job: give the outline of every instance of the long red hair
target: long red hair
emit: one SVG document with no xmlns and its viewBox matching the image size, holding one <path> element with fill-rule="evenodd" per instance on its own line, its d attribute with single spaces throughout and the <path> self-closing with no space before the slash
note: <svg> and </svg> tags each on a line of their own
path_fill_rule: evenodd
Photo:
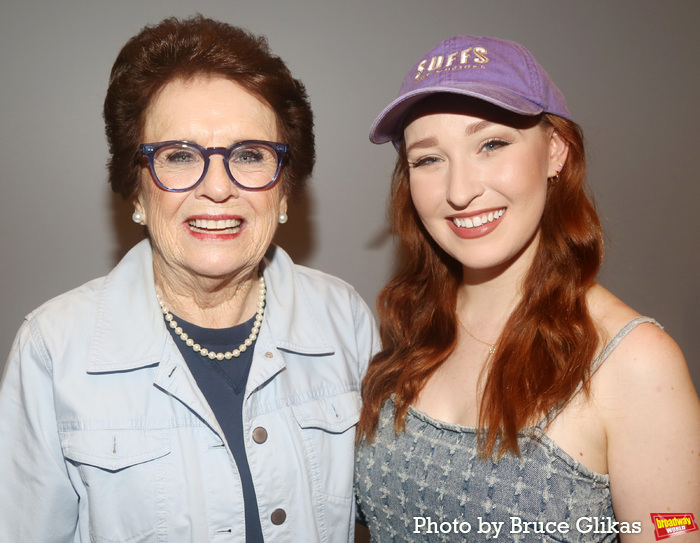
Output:
<svg viewBox="0 0 700 543">
<path fill-rule="evenodd" d="M 541 123 L 554 128 L 569 144 L 568 158 L 557 183 L 550 186 L 541 223 L 540 239 L 534 261 L 523 282 L 522 299 L 509 318 L 499 339 L 496 353 L 486 370 L 478 417 L 480 453 L 485 456 L 519 453 L 518 433 L 570 399 L 580 382 L 588 394 L 591 373 L 590 369 L 599 341 L 598 331 L 587 309 L 586 294 L 593 284 L 603 258 L 603 240 L 599 220 L 585 187 L 585 156 L 582 131 L 575 123 L 554 115 L 543 115 Z M 382 349 L 372 360 L 362 385 L 363 407 L 358 428 L 358 439 L 373 439 L 377 428 L 379 411 L 389 397 L 394 394 L 396 432 L 403 431 L 408 406 L 413 403 L 429 378 L 454 350 L 457 336 L 455 311 L 457 294 L 462 278 L 462 265 L 443 251 L 432 239 L 423 226 L 411 199 L 406 154 L 402 147 L 393 173 L 390 216 L 393 232 L 399 239 L 403 256 L 398 272 L 381 291 L 377 299 Z"/>
</svg>

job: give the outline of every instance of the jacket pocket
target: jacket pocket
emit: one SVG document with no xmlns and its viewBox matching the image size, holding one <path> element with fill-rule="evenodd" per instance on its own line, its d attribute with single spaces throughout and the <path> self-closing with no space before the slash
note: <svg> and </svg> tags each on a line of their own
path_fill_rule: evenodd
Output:
<svg viewBox="0 0 700 543">
<path fill-rule="evenodd" d="M 350 500 L 353 495 L 354 448 L 355 428 L 360 416 L 360 396 L 358 392 L 353 391 L 314 400 L 292 406 L 293 413 L 300 430 L 316 491 L 328 497 L 343 500 Z"/>
<path fill-rule="evenodd" d="M 318 399 L 293 406 L 292 410 L 304 443 L 305 455 L 310 469 L 314 492 L 313 499 L 320 514 L 317 520 L 322 540 L 331 542 L 347 540 L 349 527 L 353 521 L 353 473 L 355 426 L 359 420 L 361 401 L 357 390 Z"/>
<path fill-rule="evenodd" d="M 77 468 L 83 487 L 79 490 L 81 497 L 87 496 L 91 541 L 98 543 L 130 543 L 147 542 L 154 538 L 160 508 L 164 507 L 166 480 L 166 468 L 163 460 L 170 452 L 170 435 L 168 429 L 143 430 L 137 429 L 71 430 L 60 435 L 64 457 Z"/>
<path fill-rule="evenodd" d="M 333 434 L 341 434 L 358 424 L 361 404 L 359 392 L 355 391 L 339 394 L 296 405 L 292 407 L 296 421 L 302 429 L 318 429 Z"/>
</svg>

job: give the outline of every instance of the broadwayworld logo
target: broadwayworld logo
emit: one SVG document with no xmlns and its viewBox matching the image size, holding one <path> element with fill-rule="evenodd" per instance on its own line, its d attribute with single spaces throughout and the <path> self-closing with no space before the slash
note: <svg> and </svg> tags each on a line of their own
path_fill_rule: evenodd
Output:
<svg viewBox="0 0 700 543">
<path fill-rule="evenodd" d="M 692 513 L 682 513 L 684 514 L 674 513 L 664 514 L 652 513 L 651 518 L 655 528 L 655 536 L 657 541 L 668 538 L 674 535 L 680 535 L 692 531 L 696 531 L 699 529 Z"/>
</svg>

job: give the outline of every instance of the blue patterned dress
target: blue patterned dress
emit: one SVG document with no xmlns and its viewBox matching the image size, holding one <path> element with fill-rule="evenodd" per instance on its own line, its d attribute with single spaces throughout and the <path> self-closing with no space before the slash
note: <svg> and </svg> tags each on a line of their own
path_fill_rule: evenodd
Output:
<svg viewBox="0 0 700 543">
<path fill-rule="evenodd" d="M 480 459 L 477 455 L 477 429 L 441 422 L 412 407 L 406 413 L 406 431 L 396 434 L 394 430 L 394 403 L 389 399 L 381 409 L 376 436 L 372 443 L 363 442 L 356 451 L 355 490 L 359 519 L 369 527 L 373 542 L 472 541 L 493 540 L 527 542 L 553 541 L 578 543 L 616 541 L 621 525 L 615 523 L 608 476 L 594 472 L 569 455 L 544 433 L 544 425 L 557 411 L 533 428 L 522 432 L 518 440 L 522 456 L 506 455 L 498 460 Z M 643 317 L 631 321 L 617 334 L 596 359 L 592 369 L 596 370 L 630 331 L 639 324 L 656 321 Z"/>
</svg>

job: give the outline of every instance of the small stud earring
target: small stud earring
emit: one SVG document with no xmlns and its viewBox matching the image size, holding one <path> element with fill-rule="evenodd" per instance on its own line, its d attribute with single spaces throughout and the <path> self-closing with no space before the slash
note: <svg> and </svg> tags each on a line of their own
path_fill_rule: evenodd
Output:
<svg viewBox="0 0 700 543">
<path fill-rule="evenodd" d="M 135 211 L 132 215 L 132 219 L 135 223 L 143 225 L 144 224 L 143 219 L 143 217 L 141 213 L 137 211 Z"/>
<path fill-rule="evenodd" d="M 288 215 L 285 213 L 280 213 L 278 219 L 278 220 L 280 224 L 284 224 L 286 223 L 288 219 Z"/>
</svg>

